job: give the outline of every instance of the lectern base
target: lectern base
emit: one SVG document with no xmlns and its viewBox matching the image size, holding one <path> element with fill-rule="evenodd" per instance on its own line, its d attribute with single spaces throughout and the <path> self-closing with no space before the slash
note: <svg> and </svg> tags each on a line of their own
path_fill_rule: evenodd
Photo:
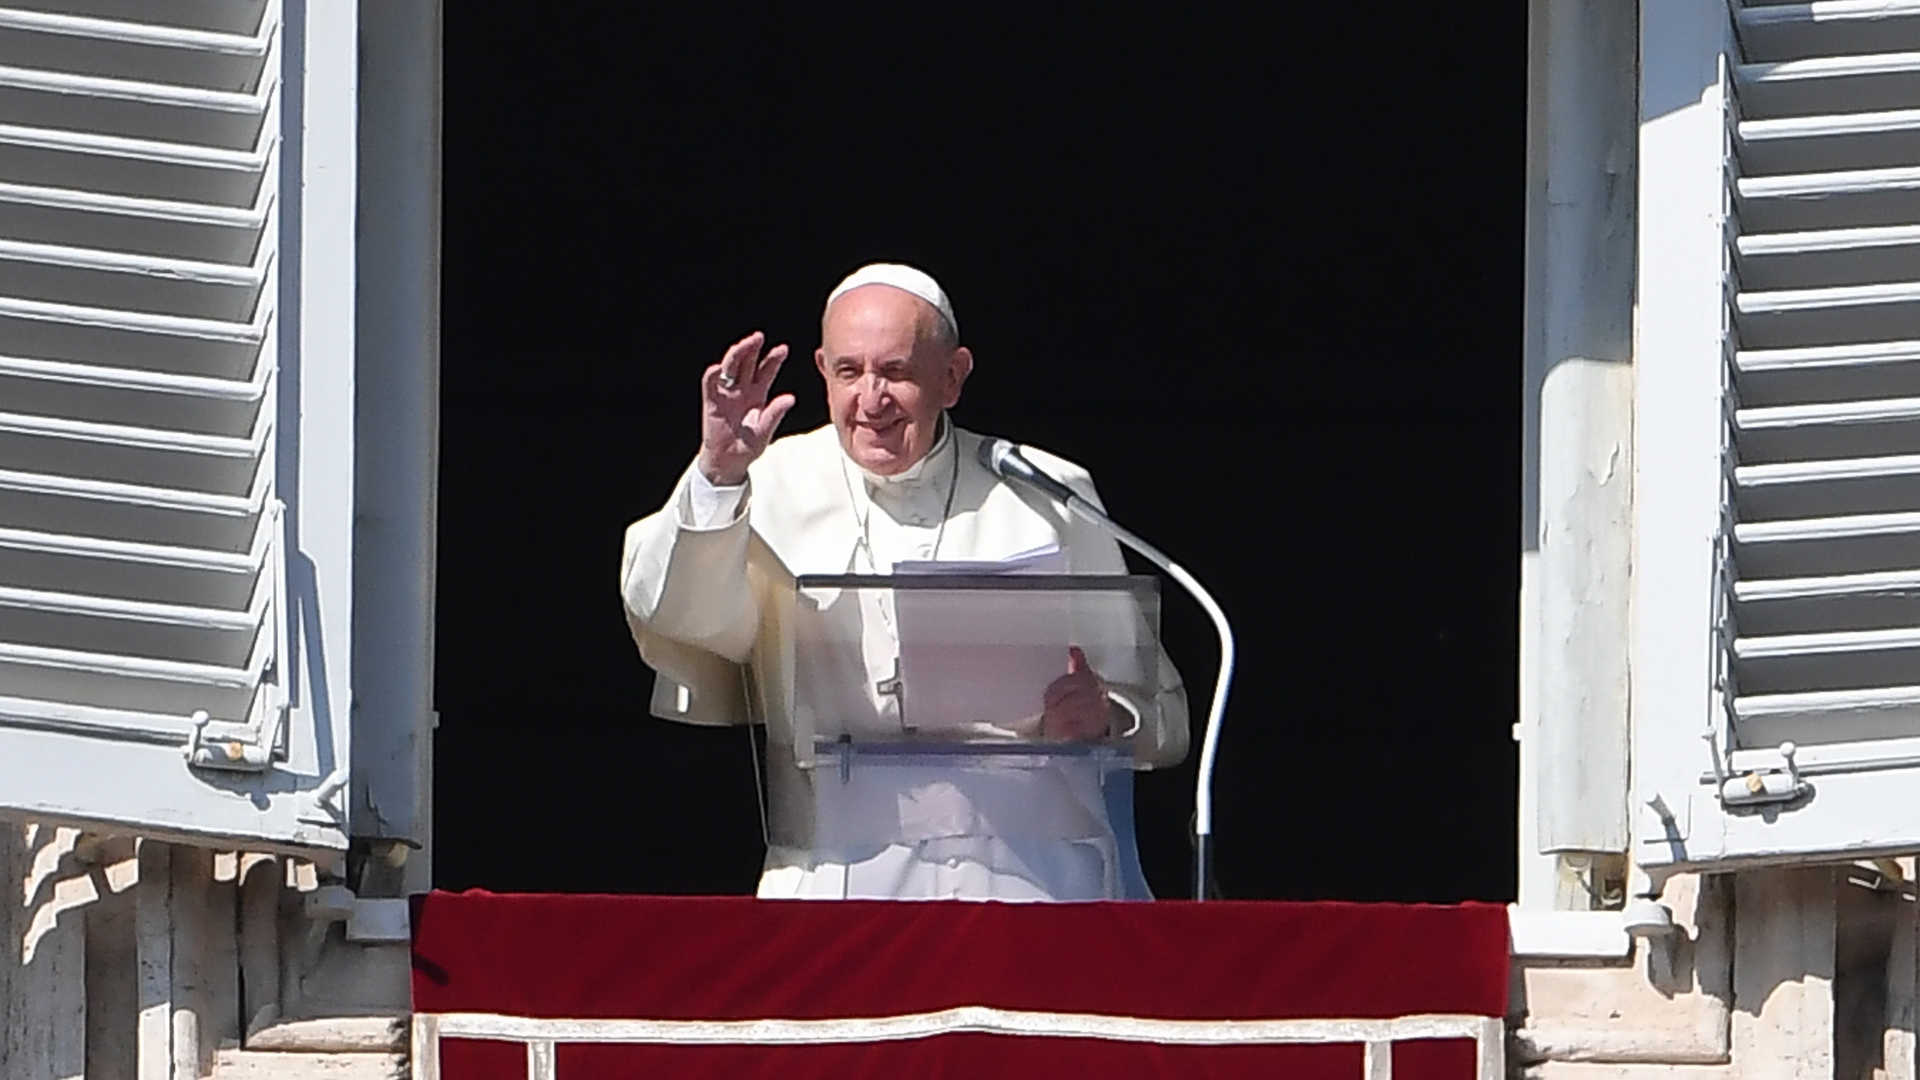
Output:
<svg viewBox="0 0 1920 1080">
<path fill-rule="evenodd" d="M 1119 859 L 1108 842 L 986 837 L 951 837 L 847 851 L 819 853 L 783 848 L 771 848 L 757 895 L 764 899 L 965 899 L 1009 901 L 1093 901 L 1123 897 L 1115 878 Z"/>
<path fill-rule="evenodd" d="M 1132 758 L 1112 747 L 1092 745 L 853 743 L 847 741 L 816 746 L 813 767 L 802 771 L 779 764 L 771 771 L 769 852 L 758 894 L 761 898 L 940 899 L 1027 901 L 1151 900 L 1134 841 Z"/>
</svg>

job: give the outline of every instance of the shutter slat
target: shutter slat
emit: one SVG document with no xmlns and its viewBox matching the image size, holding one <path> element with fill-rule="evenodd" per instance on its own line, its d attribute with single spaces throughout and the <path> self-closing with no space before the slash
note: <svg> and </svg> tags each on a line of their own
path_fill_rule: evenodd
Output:
<svg viewBox="0 0 1920 1080">
<path fill-rule="evenodd" d="M 1920 625 L 1920 570 L 1905 570 L 1742 581 L 1735 587 L 1735 597 L 1741 606 L 1741 631 L 1751 635 L 1782 635 L 1831 631 L 1847 628 L 1891 628 Z"/>
<path fill-rule="evenodd" d="M 95 615 L 118 620 L 227 631 L 256 629 L 259 610 L 233 611 L 216 608 L 127 600 L 115 598 L 0 586 L 0 608 L 67 615 Z M 257 609 L 264 599 L 252 605 Z"/>
<path fill-rule="evenodd" d="M 209 378 L 104 366 L 0 356 L 0 376 L 114 390 L 146 391 L 230 402 L 258 402 L 265 392 L 269 368 L 264 365 L 257 368 L 254 377 L 245 380 Z"/>
<path fill-rule="evenodd" d="M 1838 287 L 1757 292 L 1742 292 L 1737 300 L 1741 314 L 1762 316 L 1796 312 L 1870 308 L 1884 305 L 1913 303 L 1920 298 L 1920 281 L 1899 281 Z"/>
<path fill-rule="evenodd" d="M 1740 719 L 1749 721 L 1778 720 L 1793 718 L 1831 718 L 1846 714 L 1859 714 L 1905 718 L 1920 712 L 1920 685 L 1901 685 L 1866 689 L 1746 696 L 1736 702 L 1736 711 Z"/>
<path fill-rule="evenodd" d="M 112 34 L 62 33 L 60 28 L 31 26 L 14 17 L 24 13 L 16 9 L 0 9 L 0 63 L 22 67 L 242 93 L 255 91 L 267 68 L 261 61 L 272 42 L 274 26 L 268 25 L 257 35 L 200 34 L 163 27 L 124 22 L 111 23 Z"/>
<path fill-rule="evenodd" d="M 1920 0 L 1814 0 L 1804 3 L 1756 3 L 1741 7 L 1737 14 L 1737 23 L 1742 28 L 1785 26 L 1802 28 L 1822 23 L 1863 23 L 1876 24 L 1905 17 L 1920 17 Z"/>
<path fill-rule="evenodd" d="M 257 346 L 264 340 L 266 326 L 263 320 L 244 322 L 156 314 L 148 312 L 0 297 L 0 317 L 172 337 Z"/>
<path fill-rule="evenodd" d="M 1773 371 L 1883 364 L 1920 360 L 1920 339 L 1903 341 L 1881 342 L 1771 350 L 1741 349 L 1735 353 L 1736 369 L 1742 373 L 1763 373 Z"/>
<path fill-rule="evenodd" d="M 131 742 L 150 743 L 165 746 L 182 746 L 192 736 L 193 724 L 189 718 L 130 709 L 114 709 L 0 696 L 0 725 Z"/>
<path fill-rule="evenodd" d="M 48 70 L 38 66 L 9 65 L 0 57 L 0 123 L 49 128 L 76 134 L 160 144 L 183 144 L 243 153 L 257 151 L 277 85 L 266 78 L 251 90 L 241 91 Z"/>
<path fill-rule="evenodd" d="M 263 184 L 250 204 L 243 206 L 129 196 L 90 191 L 0 182 L 0 213 L 6 217 L 8 238 L 21 243 L 38 243 L 138 255 L 221 263 L 238 266 L 251 265 L 260 255 L 260 240 L 270 204 L 269 189 Z"/>
<path fill-rule="evenodd" d="M 1896 513 L 1842 516 L 1769 522 L 1742 522 L 1735 525 L 1735 539 L 1742 544 L 1757 544 L 1914 533 L 1920 530 L 1920 511 Z"/>
<path fill-rule="evenodd" d="M 1738 238 L 1739 276 L 1745 290 L 1788 290 L 1828 286 L 1859 285 L 1899 278 L 1920 268 L 1920 226 L 1905 225 L 1748 235 Z"/>
<path fill-rule="evenodd" d="M 255 433 L 251 437 L 239 438 L 211 434 L 29 415 L 0 411 L 0 433 L 38 435 L 91 443 L 100 443 L 136 449 L 173 451 L 252 461 L 263 453 L 270 431 L 264 415 L 257 420 Z"/>
<path fill-rule="evenodd" d="M 140 543 L 106 538 L 47 533 L 15 528 L 0 528 L 0 550 L 9 550 L 116 560 L 157 566 L 210 570 L 254 575 L 260 571 L 261 553 L 240 554 L 187 547 Z"/>
<path fill-rule="evenodd" d="M 1803 461 L 1737 467 L 1734 477 L 1735 497 L 1740 501 L 1742 518 L 1749 522 L 1880 513 L 1920 504 L 1920 453 L 1877 457 Z"/>
<path fill-rule="evenodd" d="M 31 583 L 38 588 L 145 602 L 242 610 L 258 595 L 270 548 L 265 529 L 258 532 L 251 550 L 233 552 L 175 545 L 147 544 L 74 535 L 7 529 L 0 531 L 0 580 Z"/>
<path fill-rule="evenodd" d="M 60 12 L 0 7 L 0 28 L 120 43 L 147 45 L 176 49 L 228 54 L 257 59 L 265 54 L 276 26 L 267 22 L 251 35 L 147 22 L 127 21 Z"/>
<path fill-rule="evenodd" d="M 205 170 L 210 174 L 221 173 L 258 174 L 265 166 L 266 152 L 265 148 L 237 150 L 178 142 L 11 124 L 0 124 L 0 146 L 62 151 L 110 160 L 115 159 L 164 165 L 185 166 Z"/>
<path fill-rule="evenodd" d="M 1845 653 L 1875 652 L 1920 648 L 1920 628 L 1902 627 L 1890 629 L 1865 631 L 1835 631 L 1822 633 L 1739 638 L 1736 643 L 1735 655 L 1743 659 L 1757 660 Z"/>
<path fill-rule="evenodd" d="M 1746 602 L 1855 595 L 1894 594 L 1920 594 L 1920 568 L 1887 572 L 1738 582 L 1735 588 L 1736 598 Z"/>
<path fill-rule="evenodd" d="M 277 140 L 277 83 L 263 119 L 248 124 L 255 134 L 245 147 L 227 147 L 183 141 L 165 125 L 153 125 L 152 136 L 172 134 L 174 138 L 138 137 L 56 126 L 79 121 L 57 119 L 69 112 L 62 102 L 43 102 L 42 113 L 52 113 L 38 124 L 0 122 L 0 177 L 32 186 L 63 186 L 129 197 L 215 203 L 238 207 L 251 205 L 262 195 L 262 183 Z M 14 100 L 0 117 L 23 120 L 17 113 L 31 104 Z"/>
<path fill-rule="evenodd" d="M 1920 397 L 1920 340 L 1896 340 L 1864 343 L 1776 349 L 1741 349 L 1734 356 L 1734 377 L 1742 404 L 1750 408 L 1827 401 L 1854 401 L 1879 397 Z"/>
<path fill-rule="evenodd" d="M 1920 475 L 1920 454 L 1883 457 L 1785 462 L 1772 465 L 1742 466 L 1735 470 L 1735 483 L 1743 491 L 1785 485 L 1811 485 L 1829 482 Z"/>
<path fill-rule="evenodd" d="M 0 260 L 56 267 L 256 289 L 264 282 L 264 265 L 238 265 L 193 259 L 169 258 L 99 249 L 39 243 L 0 240 Z"/>
<path fill-rule="evenodd" d="M 249 92 L 224 91 L 191 86 L 80 74 L 0 64 L 0 88 L 63 94 L 185 109 L 259 116 L 265 113 L 268 96 L 264 90 Z"/>
<path fill-rule="evenodd" d="M 124 676 L 183 684 L 190 688 L 209 686 L 232 690 L 253 690 L 258 682 L 258 671 L 247 667 L 228 667 L 126 655 L 22 645 L 0 642 L 0 665 L 15 665 L 101 676 Z"/>
<path fill-rule="evenodd" d="M 1767 62 L 1801 58 L 1813 55 L 1860 55 L 1920 49 L 1920 4 L 1912 0 L 1818 0 L 1812 3 L 1748 5 L 1737 8 L 1737 24 L 1744 62 Z"/>
<path fill-rule="evenodd" d="M 1920 166 L 1878 169 L 1821 171 L 1737 179 L 1735 187 L 1743 229 L 1764 232 L 1879 226 L 1920 221 Z"/>
<path fill-rule="evenodd" d="M 62 188 L 0 182 L 0 202 L 166 221 L 211 225 L 237 229 L 259 229 L 265 222 L 264 195 L 249 207 L 233 207 L 187 201 L 146 198 Z"/>
<path fill-rule="evenodd" d="M 268 249 L 261 249 L 252 264 L 234 264 L 62 245 L 16 241 L 0 243 L 0 290 L 19 299 L 53 301 L 72 296 L 85 296 L 95 304 L 112 309 L 138 307 L 147 313 L 186 318 L 246 321 L 255 308 L 266 279 Z"/>
<path fill-rule="evenodd" d="M 1734 69 L 1742 105 L 1749 115 L 1775 115 L 1793 106 L 1807 111 L 1832 112 L 1894 108 L 1920 99 L 1920 51 L 1859 55 L 1823 56 L 1766 63 L 1743 63 Z"/>
<path fill-rule="evenodd" d="M 1866 169 L 1889 168 L 1912 162 L 1920 145 L 1920 110 L 1903 110 L 1788 117 L 1770 120 L 1748 120 L 1738 125 L 1743 170 L 1753 175 L 1803 172 L 1812 164 L 1824 169 Z"/>
<path fill-rule="evenodd" d="M 1877 400 L 1828 402 L 1741 409 L 1735 412 L 1735 425 L 1742 431 L 1801 430 L 1818 426 L 1893 422 L 1920 418 L 1920 397 Z"/>
<path fill-rule="evenodd" d="M 0 490 L 55 495 L 135 506 L 187 511 L 230 518 L 250 518 L 260 513 L 267 493 L 258 489 L 246 495 L 226 495 L 33 472 L 0 470 Z"/>
</svg>

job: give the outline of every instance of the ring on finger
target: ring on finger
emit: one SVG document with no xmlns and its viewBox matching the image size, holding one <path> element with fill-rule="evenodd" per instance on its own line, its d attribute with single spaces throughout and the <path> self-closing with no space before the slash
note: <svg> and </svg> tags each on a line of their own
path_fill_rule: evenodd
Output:
<svg viewBox="0 0 1920 1080">
<path fill-rule="evenodd" d="M 722 389 L 730 391 L 736 389 L 738 384 L 737 378 L 733 374 L 723 372 L 719 377 L 718 384 Z"/>
</svg>

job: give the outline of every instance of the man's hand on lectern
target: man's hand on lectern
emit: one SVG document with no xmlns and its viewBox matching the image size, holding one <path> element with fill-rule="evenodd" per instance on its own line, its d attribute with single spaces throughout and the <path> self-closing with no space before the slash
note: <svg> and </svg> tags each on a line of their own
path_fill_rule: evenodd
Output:
<svg viewBox="0 0 1920 1080">
<path fill-rule="evenodd" d="M 745 481 L 749 465 L 765 450 L 782 418 L 796 402 L 792 393 L 768 400 L 769 390 L 790 349 L 782 343 L 764 351 L 765 335 L 757 330 L 730 347 L 720 362 L 707 368 L 702 377 L 702 443 L 696 466 L 715 486 L 734 486 Z"/>
<path fill-rule="evenodd" d="M 1104 683 L 1090 665 L 1083 651 L 1078 646 L 1070 646 L 1067 673 L 1051 683 L 1045 692 L 1045 706 L 1040 725 L 1043 737 L 1063 741 L 1098 741 L 1108 734 L 1113 713 Z"/>
</svg>

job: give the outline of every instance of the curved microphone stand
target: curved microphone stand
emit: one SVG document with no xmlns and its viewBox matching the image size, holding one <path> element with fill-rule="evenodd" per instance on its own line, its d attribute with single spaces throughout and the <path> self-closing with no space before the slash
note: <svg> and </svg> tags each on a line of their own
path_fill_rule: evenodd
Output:
<svg viewBox="0 0 1920 1080">
<path fill-rule="evenodd" d="M 989 439 L 981 445 L 980 459 L 995 475 L 1033 485 L 1140 554 L 1188 591 L 1210 617 L 1220 637 L 1220 662 L 1197 770 L 1195 798 L 1195 835 L 1193 899 L 1206 901 L 1212 861 L 1212 786 L 1219 736 L 1235 664 L 1235 640 L 1227 617 L 1206 589 L 1188 572 L 1148 542 L 1122 526 L 1062 482 L 1034 466 L 1006 439 Z"/>
</svg>

